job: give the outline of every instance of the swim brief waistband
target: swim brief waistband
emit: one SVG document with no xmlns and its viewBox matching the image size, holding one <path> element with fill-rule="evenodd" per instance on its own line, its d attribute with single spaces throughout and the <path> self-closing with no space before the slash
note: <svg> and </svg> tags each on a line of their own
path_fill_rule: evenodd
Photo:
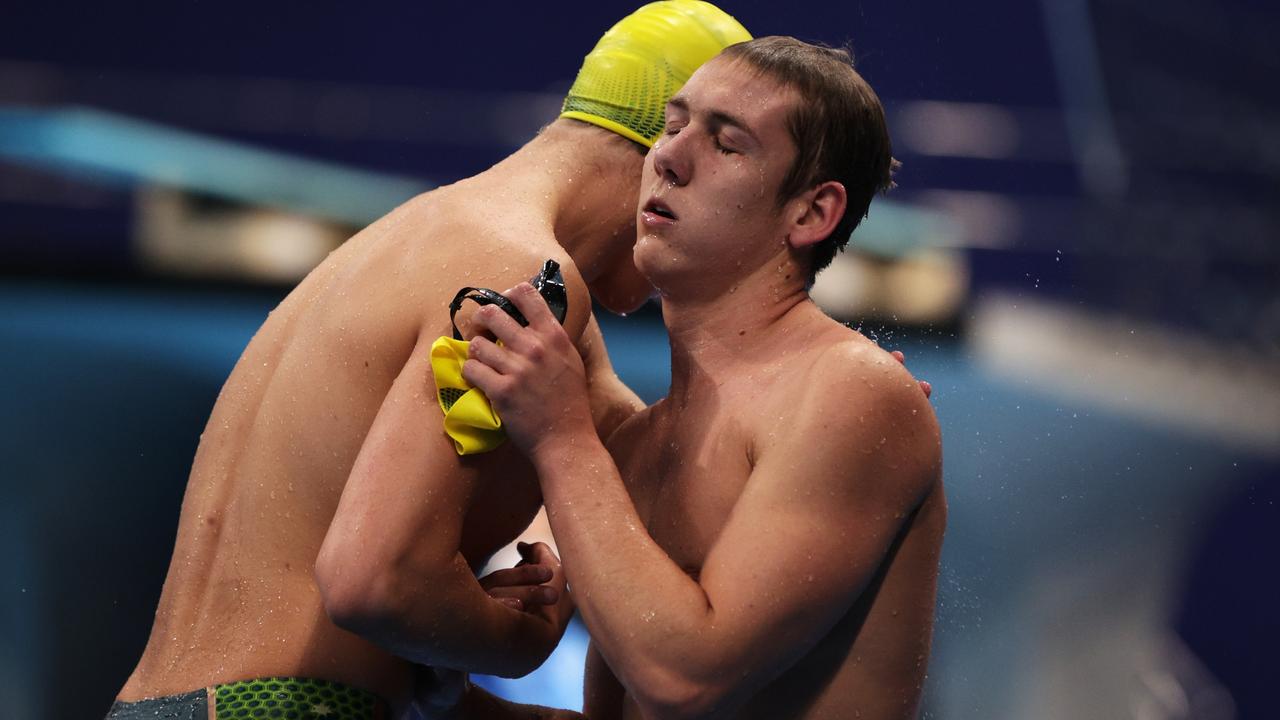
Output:
<svg viewBox="0 0 1280 720">
<path fill-rule="evenodd" d="M 105 720 L 204 720 L 209 717 L 209 698 L 213 696 L 217 720 L 255 720 L 259 718 L 278 720 L 386 720 L 389 716 L 387 703 L 373 693 L 334 682 L 307 678 L 275 677 L 253 679 L 218 685 L 188 693 L 130 702 L 115 702 Z"/>
</svg>

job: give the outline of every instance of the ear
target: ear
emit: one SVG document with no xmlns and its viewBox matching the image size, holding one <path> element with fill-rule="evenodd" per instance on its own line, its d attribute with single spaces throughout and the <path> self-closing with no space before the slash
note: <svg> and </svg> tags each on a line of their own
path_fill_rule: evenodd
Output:
<svg viewBox="0 0 1280 720">
<path fill-rule="evenodd" d="M 793 201 L 794 215 L 787 237 L 789 243 L 794 249 L 806 248 L 821 242 L 829 237 L 831 233 L 843 218 L 847 205 L 847 194 L 843 185 L 835 181 L 827 181 L 804 193 Z"/>
</svg>

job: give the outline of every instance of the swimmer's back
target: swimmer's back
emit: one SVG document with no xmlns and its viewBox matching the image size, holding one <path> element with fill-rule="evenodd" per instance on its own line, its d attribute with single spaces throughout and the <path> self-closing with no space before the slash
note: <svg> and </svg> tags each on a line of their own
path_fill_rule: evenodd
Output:
<svg viewBox="0 0 1280 720">
<path fill-rule="evenodd" d="M 277 675 L 320 677 L 370 689 L 398 705 L 410 682 L 406 663 L 330 623 L 313 577 L 316 558 L 360 448 L 385 396 L 419 343 L 449 332 L 448 303 L 462 284 L 502 289 L 537 272 L 542 260 L 551 256 L 563 264 L 572 307 L 567 325 L 581 328 L 589 308 L 586 287 L 546 226 L 516 201 L 503 206 L 476 202 L 477 192 L 458 192 L 455 185 L 412 200 L 359 233 L 331 255 L 272 312 L 244 352 L 220 394 L 198 448 L 184 500 L 174 554 L 146 652 L 119 697 L 124 700 L 183 692 L 218 682 Z M 505 447 L 469 466 L 507 466 L 504 492 L 486 495 L 482 486 L 473 505 L 486 508 L 466 523 L 462 552 L 475 564 L 524 528 L 539 506 L 534 482 L 517 482 L 526 465 Z M 453 454 L 452 444 L 437 423 L 421 430 L 438 437 L 439 452 Z M 423 374 L 423 392 L 434 393 L 430 376 Z"/>
</svg>

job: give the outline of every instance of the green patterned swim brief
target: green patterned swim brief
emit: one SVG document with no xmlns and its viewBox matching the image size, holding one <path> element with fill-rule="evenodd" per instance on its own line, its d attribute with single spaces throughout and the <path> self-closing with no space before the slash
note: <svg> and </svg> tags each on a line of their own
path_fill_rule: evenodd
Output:
<svg viewBox="0 0 1280 720">
<path fill-rule="evenodd" d="M 107 716 L 107 720 L 202 720 L 208 717 L 209 698 L 213 696 L 217 720 L 386 720 L 389 716 L 387 703 L 373 693 L 330 681 L 303 678 L 278 677 L 253 679 L 218 685 L 189 693 L 127 703 L 115 702 Z"/>
</svg>

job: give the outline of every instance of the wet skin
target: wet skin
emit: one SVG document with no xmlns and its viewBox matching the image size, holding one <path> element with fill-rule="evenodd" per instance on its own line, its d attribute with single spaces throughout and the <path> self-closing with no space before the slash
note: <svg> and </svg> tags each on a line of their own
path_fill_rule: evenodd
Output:
<svg viewBox="0 0 1280 720">
<path fill-rule="evenodd" d="M 817 310 L 804 291 L 803 248 L 827 235 L 844 206 L 843 190 L 823 184 L 779 209 L 772 201 L 795 151 L 783 121 L 794 95 L 749 68 L 720 58 L 696 72 L 668 111 L 668 133 L 649 154 L 642 179 L 636 263 L 660 291 L 672 349 L 672 383 L 668 397 L 624 423 L 604 447 L 593 441 L 581 367 L 563 334 L 530 304 L 531 327 L 523 330 L 488 311 L 478 317 L 504 344 L 474 342 L 467 372 L 503 412 L 509 432 L 534 460 L 565 567 L 594 642 L 588 660 L 586 712 L 589 717 L 906 718 L 916 714 L 926 671 L 946 506 L 941 477 L 941 442 L 937 422 L 922 390 L 893 355 Z M 531 291 L 524 287 L 515 296 L 527 305 Z"/>
<path fill-rule="evenodd" d="M 549 257 L 563 265 L 570 306 L 565 328 L 595 365 L 597 416 L 606 425 L 635 410 L 637 401 L 611 374 L 590 310 L 586 280 L 608 274 L 625 279 L 634 238 L 632 201 L 641 153 L 597 129 L 561 120 L 517 155 L 477 177 L 414 199 L 356 235 L 319 266 L 268 316 L 225 383 L 200 441 L 187 486 L 173 556 L 146 650 L 118 697 L 126 701 L 181 692 L 237 679 L 281 675 L 318 677 L 369 689 L 402 709 L 411 694 L 412 661 L 508 675 L 528 671 L 552 648 L 567 617 L 567 603 L 523 613 L 489 597 L 472 575 L 494 551 L 517 537 L 537 512 L 542 499 L 529 463 L 509 445 L 484 455 L 460 459 L 443 430 L 426 351 L 434 339 L 449 332 L 448 304 L 461 284 L 503 289 L 533 275 Z M 638 298 L 614 299 L 625 307 Z"/>
</svg>

